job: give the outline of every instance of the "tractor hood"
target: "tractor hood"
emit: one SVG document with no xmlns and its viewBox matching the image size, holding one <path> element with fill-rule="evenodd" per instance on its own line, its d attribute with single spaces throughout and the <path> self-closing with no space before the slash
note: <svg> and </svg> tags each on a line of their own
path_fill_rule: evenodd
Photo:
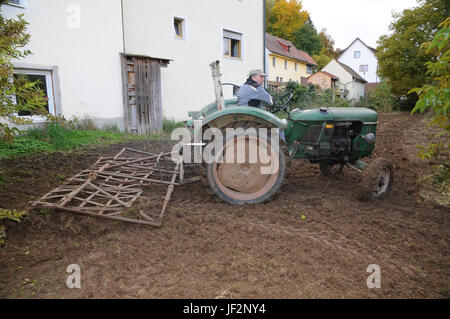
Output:
<svg viewBox="0 0 450 319">
<path fill-rule="evenodd" d="M 303 121 L 307 122 L 316 121 L 360 121 L 366 124 L 377 124 L 378 120 L 378 116 L 376 112 L 372 110 L 367 108 L 351 107 L 333 107 L 329 108 L 311 109 L 301 111 L 298 109 L 293 110 L 289 115 L 289 119 L 295 121 Z"/>
</svg>

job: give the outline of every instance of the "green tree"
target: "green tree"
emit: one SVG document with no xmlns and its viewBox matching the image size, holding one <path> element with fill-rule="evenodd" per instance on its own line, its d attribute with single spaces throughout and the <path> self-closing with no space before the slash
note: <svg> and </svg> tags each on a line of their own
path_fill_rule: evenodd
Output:
<svg viewBox="0 0 450 319">
<path fill-rule="evenodd" d="M 322 29 L 318 36 L 320 37 L 322 44 L 323 50 L 324 51 L 320 53 L 332 58 L 337 58 L 338 54 L 337 56 L 334 46 L 335 42 L 329 34 L 327 34 L 326 29 Z"/>
<path fill-rule="evenodd" d="M 326 66 L 333 58 L 332 56 L 329 56 L 325 54 L 323 48 L 320 53 L 321 54 L 316 55 L 312 55 L 312 57 L 314 60 L 318 65 L 318 69 L 320 70 Z"/>
<path fill-rule="evenodd" d="M 14 71 L 12 62 L 25 57 L 32 53 L 24 48 L 30 40 L 30 36 L 26 31 L 28 23 L 23 19 L 23 15 L 18 15 L 16 19 L 8 19 L 3 16 L 0 10 L 0 118 L 7 119 L 19 124 L 25 124 L 31 122 L 15 116 L 20 111 L 29 111 L 33 114 L 46 114 L 45 107 L 46 103 L 44 94 L 38 86 L 36 82 L 31 82 L 24 76 L 14 76 Z M 6 124 L 0 124 L 0 140 L 7 141 L 11 141 L 18 130 L 14 128 L 12 129 Z M 0 5 L 6 3 L 6 0 L 0 0 Z"/>
<path fill-rule="evenodd" d="M 317 31 L 312 23 L 305 23 L 299 28 L 294 31 L 293 36 L 294 40 L 293 43 L 295 47 L 306 52 L 311 55 L 319 55 L 322 49 L 322 44 L 321 39 L 317 33 Z"/>
<path fill-rule="evenodd" d="M 299 28 L 308 20 L 309 14 L 305 11 L 302 10 L 303 6 L 300 0 L 293 0 L 285 1 L 275 1 L 269 15 L 267 22 L 267 32 L 274 35 L 292 42 L 294 40 L 293 35 L 295 30 Z"/>
<path fill-rule="evenodd" d="M 312 57 L 316 62 L 318 64 L 318 68 L 319 70 L 326 66 L 333 58 L 337 58 L 339 56 L 339 52 L 334 49 L 334 43 L 335 43 L 331 36 L 327 34 L 326 29 L 322 29 L 320 33 L 318 35 L 321 41 L 322 45 L 322 47 L 319 53 L 312 55 Z"/>
<path fill-rule="evenodd" d="M 424 64 L 427 69 L 427 76 L 431 79 L 423 87 L 411 89 L 410 93 L 414 92 L 420 97 L 411 113 L 414 113 L 418 111 L 422 113 L 427 109 L 431 109 L 433 113 L 432 125 L 436 125 L 441 129 L 435 136 L 448 135 L 450 131 L 450 112 L 449 114 L 450 101 L 450 18 L 447 18 L 440 26 L 442 27 L 435 35 L 432 41 L 423 44 L 422 46 L 427 54 L 431 54 L 436 58 Z M 438 157 L 446 145 L 442 143 L 431 143 L 428 147 L 423 149 L 422 154 L 424 158 Z M 447 143 L 447 148 L 450 146 Z"/>
<path fill-rule="evenodd" d="M 266 25 L 267 23 L 266 28 L 267 30 L 268 23 L 273 7 L 275 3 L 276 2 L 281 0 L 265 0 L 265 5 L 266 13 L 265 11 Z"/>
<path fill-rule="evenodd" d="M 450 3 L 446 0 L 418 0 L 419 6 L 412 9 L 407 9 L 400 13 L 393 13 L 394 20 L 390 26 L 390 30 L 393 31 L 391 35 L 383 35 L 378 41 L 377 54 L 379 72 L 380 76 L 386 79 L 392 88 L 393 93 L 399 96 L 406 95 L 410 92 L 410 88 L 422 86 L 429 81 L 430 76 L 427 72 L 425 64 L 430 58 L 430 54 L 421 49 L 421 45 L 426 42 L 431 40 L 440 23 L 450 15 Z M 415 94 L 407 97 L 412 101 L 416 102 L 417 96 Z"/>
</svg>

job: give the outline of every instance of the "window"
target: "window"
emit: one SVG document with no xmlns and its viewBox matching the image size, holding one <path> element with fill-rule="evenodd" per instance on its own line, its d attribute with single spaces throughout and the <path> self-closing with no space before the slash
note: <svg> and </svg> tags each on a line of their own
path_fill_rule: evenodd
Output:
<svg viewBox="0 0 450 319">
<path fill-rule="evenodd" d="M 15 70 L 14 77 L 17 77 L 21 74 L 25 75 L 29 81 L 38 82 L 37 85 L 44 93 L 46 95 L 47 101 L 45 107 L 49 113 L 54 115 L 56 114 L 54 98 L 53 92 L 52 73 L 51 71 L 29 70 Z M 17 116 L 32 116 L 32 114 L 28 111 L 20 111 Z M 13 98 L 17 103 L 16 97 Z"/>
<path fill-rule="evenodd" d="M 365 72 L 363 73 L 368 72 L 368 65 L 360 65 L 359 72 Z"/>
<path fill-rule="evenodd" d="M 234 58 L 239 59 L 241 58 L 241 34 L 225 30 L 223 32 L 223 51 L 224 57 Z"/>
<path fill-rule="evenodd" d="M 286 59 L 284 62 L 284 68 L 287 69 L 288 69 L 288 62 Z"/>
<path fill-rule="evenodd" d="M 174 34 L 174 38 L 179 39 L 185 39 L 185 20 L 181 18 L 178 18 L 174 17 L 173 21 L 173 25 L 174 29 L 173 30 Z"/>
<path fill-rule="evenodd" d="M 24 0 L 8 0 L 7 3 L 7 4 L 15 6 L 24 7 Z"/>
<path fill-rule="evenodd" d="M 361 52 L 359 51 L 354 51 L 354 58 L 360 58 Z"/>
<path fill-rule="evenodd" d="M 274 56 L 272 59 L 272 63 L 273 67 L 276 67 L 276 59 Z"/>
<path fill-rule="evenodd" d="M 296 62 L 295 65 L 295 71 L 297 71 L 298 66 Z"/>
<path fill-rule="evenodd" d="M 306 71 L 308 74 L 312 74 L 313 72 L 313 66 L 311 65 L 307 65 L 306 70 Z"/>
</svg>

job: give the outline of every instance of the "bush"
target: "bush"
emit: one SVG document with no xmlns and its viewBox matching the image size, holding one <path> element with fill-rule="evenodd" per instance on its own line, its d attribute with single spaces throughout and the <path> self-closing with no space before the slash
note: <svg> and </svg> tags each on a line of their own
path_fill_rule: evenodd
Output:
<svg viewBox="0 0 450 319">
<path fill-rule="evenodd" d="M 374 91 L 366 95 L 365 97 L 360 99 L 354 106 L 361 107 L 365 107 L 370 108 L 379 112 L 391 112 L 395 104 L 396 100 L 395 96 L 391 93 L 391 88 L 387 82 L 383 80 Z"/>
<path fill-rule="evenodd" d="M 185 127 L 185 124 L 182 122 L 178 122 L 173 119 L 168 119 L 164 118 L 163 121 L 163 131 L 166 133 L 170 134 L 176 128 Z"/>
<path fill-rule="evenodd" d="M 23 216 L 26 215 L 26 212 L 19 211 L 15 210 L 4 209 L 0 208 L 0 221 L 3 220 L 11 220 L 13 221 L 20 222 Z M 0 226 L 0 244 L 4 244 L 4 238 L 6 238 L 6 230 L 5 226 Z"/>
<path fill-rule="evenodd" d="M 285 91 L 282 92 L 270 90 L 269 91 L 274 97 L 276 99 L 281 96 L 287 93 L 292 93 L 293 97 L 289 106 L 290 111 L 295 108 L 304 109 L 318 108 L 322 106 L 333 107 L 346 107 L 350 106 L 349 101 L 337 97 L 333 97 L 333 92 L 329 89 L 324 90 L 317 88 L 312 85 L 301 85 L 295 82 L 291 81 L 287 83 Z"/>
</svg>

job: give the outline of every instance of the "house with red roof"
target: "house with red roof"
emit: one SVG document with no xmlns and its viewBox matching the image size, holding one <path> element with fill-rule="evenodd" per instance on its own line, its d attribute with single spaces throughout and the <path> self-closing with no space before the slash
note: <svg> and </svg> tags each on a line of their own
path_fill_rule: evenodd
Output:
<svg viewBox="0 0 450 319">
<path fill-rule="evenodd" d="M 324 71 L 318 71 L 308 77 L 308 83 L 318 86 L 322 89 L 329 89 L 334 90 L 338 88 L 339 77 L 336 76 L 328 72 Z"/>
<path fill-rule="evenodd" d="M 266 33 L 265 38 L 266 69 L 268 73 L 268 81 L 281 83 L 283 82 L 294 81 L 300 83 L 307 84 L 307 77 L 312 74 L 315 67 L 317 67 L 317 63 L 305 52 L 296 48 L 290 41 L 280 38 L 270 34 Z"/>
</svg>

